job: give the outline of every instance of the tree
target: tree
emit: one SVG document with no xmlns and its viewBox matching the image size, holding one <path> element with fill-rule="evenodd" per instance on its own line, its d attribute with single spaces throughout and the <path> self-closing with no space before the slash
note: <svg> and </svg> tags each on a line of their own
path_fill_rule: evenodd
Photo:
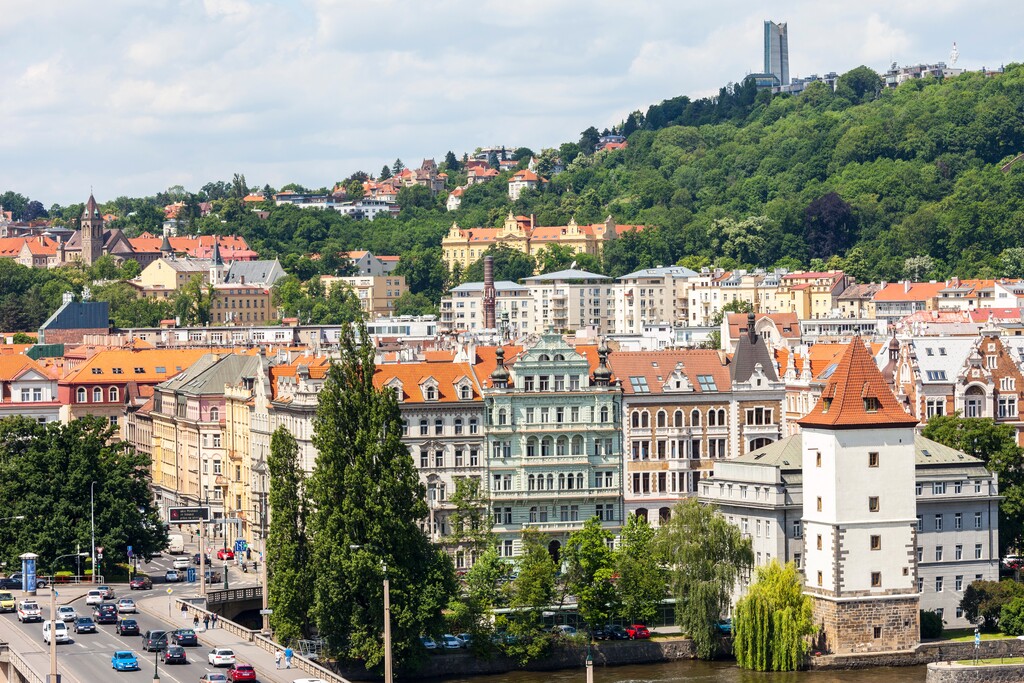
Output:
<svg viewBox="0 0 1024 683">
<path fill-rule="evenodd" d="M 106 565 L 127 561 L 127 547 L 131 545 L 135 556 L 149 560 L 166 547 L 167 531 L 154 504 L 149 486 L 150 458 L 137 452 L 125 442 L 113 441 L 117 430 L 104 419 L 90 416 L 63 424 L 51 422 L 44 425 L 24 416 L 0 420 L 0 507 L 6 516 L 24 515 L 24 520 L 0 525 L 0 555 L 9 567 L 19 566 L 18 556 L 26 551 L 39 554 L 41 574 L 74 567 L 75 559 L 65 559 L 60 567 L 53 564 L 55 558 L 77 548 L 87 549 L 91 546 L 90 487 L 94 480 L 96 544 L 105 548 Z"/>
<path fill-rule="evenodd" d="M 580 152 L 585 155 L 591 155 L 595 152 L 596 147 L 600 140 L 600 133 L 595 127 L 591 126 L 582 132 L 578 144 Z"/>
<path fill-rule="evenodd" d="M 1020 636 L 1024 635 L 1024 597 L 1017 597 L 1012 599 L 1007 603 L 1003 605 L 1000 611 L 999 622 L 999 627 L 1001 632 L 1012 636 Z"/>
<path fill-rule="evenodd" d="M 413 185 L 408 187 L 404 187 L 399 190 L 396 199 L 396 201 L 403 210 L 416 209 L 414 208 L 429 209 L 434 208 L 437 204 L 436 199 L 428 187 L 421 185 Z"/>
<path fill-rule="evenodd" d="M 445 542 L 471 554 L 482 553 L 495 545 L 496 540 L 492 530 L 494 521 L 489 513 L 490 508 L 489 499 L 478 477 L 458 477 L 455 482 L 455 490 L 449 499 L 449 504 L 455 508 L 448 515 L 448 525 L 450 532 Z"/>
<path fill-rule="evenodd" d="M 544 246 L 539 252 L 536 257 L 540 273 L 545 274 L 569 268 L 572 263 L 577 260 L 575 251 L 569 246 L 556 243 L 551 243 Z"/>
<path fill-rule="evenodd" d="M 305 476 L 295 438 L 282 425 L 273 433 L 267 464 L 269 472 L 269 506 L 273 513 L 270 519 L 265 558 L 267 574 L 269 607 L 273 610 L 270 621 L 278 641 L 288 643 L 310 635 L 313 577 L 309 570 L 310 552 L 306 528 L 307 506 L 305 500 Z"/>
<path fill-rule="evenodd" d="M 815 629 L 810 598 L 803 594 L 803 577 L 792 562 L 782 566 L 776 559 L 756 570 L 756 579 L 745 596 L 738 601 L 733 620 L 734 650 L 739 667 L 759 671 L 793 671 L 802 666 L 808 649 L 807 637 L 813 635 Z"/>
<path fill-rule="evenodd" d="M 1012 247 L 1003 250 L 999 255 L 1000 267 L 999 274 L 1004 277 L 1018 279 L 1024 277 L 1024 247 Z"/>
<path fill-rule="evenodd" d="M 504 245 L 500 244 L 488 248 L 480 258 L 468 267 L 462 277 L 462 282 L 483 282 L 483 256 L 491 255 L 494 260 L 494 277 L 496 281 L 503 280 L 516 281 L 534 275 L 534 261 L 532 257 L 520 251 Z"/>
<path fill-rule="evenodd" d="M 809 248 L 809 253 L 812 258 L 828 258 L 833 255 L 845 253 L 853 244 L 857 235 L 857 224 L 851 205 L 846 202 L 835 192 L 829 192 L 810 203 L 804 211 L 803 226 L 804 239 Z"/>
<path fill-rule="evenodd" d="M 393 176 L 390 166 L 384 165 L 379 176 L 379 180 L 383 181 L 389 179 Z"/>
<path fill-rule="evenodd" d="M 404 276 L 411 293 L 425 295 L 431 302 L 438 303 L 448 284 L 449 273 L 440 248 L 426 248 L 416 247 L 403 254 L 395 270 L 395 274 Z"/>
<path fill-rule="evenodd" d="M 174 300 L 174 310 L 182 325 L 206 325 L 211 321 L 213 289 L 211 285 L 204 284 L 202 275 L 196 274 L 178 292 Z"/>
<path fill-rule="evenodd" d="M 427 517 L 426 493 L 402 438 L 402 417 L 393 391 L 374 387 L 374 347 L 362 323 L 355 332 L 350 324 L 342 327 L 339 361 L 332 364 L 320 393 L 312 441 L 319 454 L 307 488 L 313 513 L 310 520 L 314 604 L 311 613 L 320 634 L 327 635 L 333 654 L 363 661 L 371 669 L 383 661 L 383 576 L 391 580 L 392 639 L 396 665 L 421 654 L 419 635 L 441 633 L 442 611 L 456 591 L 454 572 L 449 556 L 433 547 L 418 525 Z"/>
<path fill-rule="evenodd" d="M 569 535 L 563 555 L 566 568 L 565 579 L 566 590 L 577 598 L 578 610 L 585 623 L 591 626 L 603 624 L 616 612 L 618 598 L 614 581 L 614 554 L 609 545 L 615 539 L 611 532 L 603 528 L 601 521 L 595 516 L 585 522 L 583 527 Z"/>
<path fill-rule="evenodd" d="M 21 220 L 26 221 L 31 221 L 40 218 L 48 218 L 48 213 L 40 201 L 32 200 L 27 203 L 25 207 L 21 212 Z"/>
<path fill-rule="evenodd" d="M 244 174 L 235 173 L 232 180 L 230 196 L 236 199 L 242 199 L 248 195 L 249 191 Z"/>
<path fill-rule="evenodd" d="M 460 164 L 456 156 L 452 151 L 448 151 L 445 157 L 445 162 L 446 167 L 449 171 L 456 172 L 460 170 L 461 168 Z"/>
<path fill-rule="evenodd" d="M 396 159 L 392 166 L 391 170 L 393 175 L 398 175 L 406 168 L 400 158 L 396 158 Z"/>
<path fill-rule="evenodd" d="M 405 292 L 393 301 L 392 313 L 396 316 L 408 316 L 437 315 L 439 311 L 436 304 L 423 294 L 414 294 L 411 292 Z"/>
<path fill-rule="evenodd" d="M 747 575 L 753 563 L 750 539 L 744 539 L 738 528 L 730 524 L 711 506 L 701 504 L 694 497 L 676 504 L 668 523 L 660 528 L 659 545 L 669 565 L 670 586 L 677 601 L 676 622 L 693 639 L 698 658 L 712 659 L 719 651 L 716 624 L 729 606 L 731 592 L 737 580 Z"/>
<path fill-rule="evenodd" d="M 933 271 L 936 265 L 934 259 L 927 255 L 919 255 L 906 258 L 904 262 L 904 272 L 907 278 L 913 281 L 920 281 L 926 279 L 929 273 Z"/>
<path fill-rule="evenodd" d="M 712 316 L 712 324 L 715 326 L 720 326 L 728 313 L 735 313 L 748 314 L 754 312 L 752 303 L 748 301 L 739 299 L 735 299 L 724 304 L 721 309 Z"/>
<path fill-rule="evenodd" d="M 876 98 L 883 88 L 884 83 L 880 75 L 873 69 L 862 65 L 843 74 L 839 78 L 836 85 L 836 96 L 845 98 L 855 104 Z"/>
<path fill-rule="evenodd" d="M 942 616 L 937 611 L 924 610 L 920 610 L 920 635 L 922 639 L 941 639 L 944 628 Z"/>
<path fill-rule="evenodd" d="M 544 608 L 551 604 L 554 593 L 557 568 L 547 548 L 548 537 L 534 527 L 526 527 L 521 534 L 522 550 L 518 564 L 518 575 L 513 583 L 510 599 L 511 612 L 505 617 L 498 617 L 497 624 L 499 628 L 506 627 L 509 638 L 505 644 L 506 654 L 523 664 L 544 655 L 551 643 L 543 622 L 542 615 Z"/>
<path fill-rule="evenodd" d="M 970 623 L 977 623 L 981 620 L 982 627 L 988 630 L 994 630 L 999 622 L 1003 607 L 1015 599 L 1024 598 L 1024 584 L 1011 580 L 1002 581 L 974 581 L 965 589 L 960 605 L 963 610 L 964 616 Z"/>
<path fill-rule="evenodd" d="M 659 555 L 655 540 L 655 531 L 648 523 L 645 517 L 630 515 L 621 534 L 619 547 L 616 553 L 615 563 L 618 576 L 617 587 L 623 615 L 633 623 L 651 623 L 656 616 L 659 604 L 666 594 L 665 576 L 659 565 Z"/>
<path fill-rule="evenodd" d="M 506 604 L 506 596 L 501 587 L 503 579 L 509 572 L 509 564 L 500 557 L 495 547 L 490 547 L 481 554 L 465 576 L 465 594 L 453 598 L 448 608 L 450 615 L 448 619 L 451 626 L 450 632 L 458 633 L 467 632 L 473 635 L 471 649 L 487 652 L 490 648 L 492 625 L 492 610 Z"/>
</svg>

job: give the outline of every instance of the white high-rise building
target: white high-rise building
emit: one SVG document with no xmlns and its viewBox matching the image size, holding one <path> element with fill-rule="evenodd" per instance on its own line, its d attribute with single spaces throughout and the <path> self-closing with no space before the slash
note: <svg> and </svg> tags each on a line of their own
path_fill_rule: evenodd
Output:
<svg viewBox="0 0 1024 683">
<path fill-rule="evenodd" d="M 788 30 L 787 23 L 777 23 L 768 20 L 764 21 L 764 73 L 774 75 L 780 86 L 788 86 L 790 83 L 788 53 Z"/>
</svg>

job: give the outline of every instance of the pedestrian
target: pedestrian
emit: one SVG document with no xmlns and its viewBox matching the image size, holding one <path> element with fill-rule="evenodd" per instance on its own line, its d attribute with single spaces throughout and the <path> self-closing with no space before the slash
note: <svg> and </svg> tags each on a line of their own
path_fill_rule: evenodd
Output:
<svg viewBox="0 0 1024 683">
<path fill-rule="evenodd" d="M 187 619 L 187 607 L 185 603 L 182 603 L 181 608 L 181 612 L 183 619 Z"/>
<path fill-rule="evenodd" d="M 292 661 L 293 654 L 293 650 L 288 645 L 284 652 L 286 667 L 286 669 L 290 669 Z"/>
<path fill-rule="evenodd" d="M 198 630 L 199 619 L 198 614 L 194 616 L 193 623 L 194 630 Z"/>
<path fill-rule="evenodd" d="M 194 533 L 190 531 L 190 543 L 191 545 L 194 541 Z"/>
<path fill-rule="evenodd" d="M 278 649 L 275 653 L 275 660 L 276 668 L 278 669 L 282 668 L 280 666 L 282 657 L 282 653 L 280 649 Z"/>
<path fill-rule="evenodd" d="M 218 617 L 216 613 L 211 614 L 211 620 L 212 628 L 216 628 Z"/>
<path fill-rule="evenodd" d="M 204 630 L 208 630 L 209 628 L 210 618 L 210 614 L 206 614 L 203 619 L 204 629 Z"/>
</svg>

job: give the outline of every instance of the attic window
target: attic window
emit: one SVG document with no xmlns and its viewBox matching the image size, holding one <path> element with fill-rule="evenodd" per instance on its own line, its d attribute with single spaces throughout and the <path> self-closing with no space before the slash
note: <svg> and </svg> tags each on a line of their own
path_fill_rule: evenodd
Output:
<svg viewBox="0 0 1024 683">
<path fill-rule="evenodd" d="M 832 402 L 832 398 L 828 397 L 822 397 L 822 412 L 827 413 L 829 409 Z"/>
<path fill-rule="evenodd" d="M 123 374 L 123 372 L 122 368 L 114 367 L 116 368 L 112 368 L 112 373 L 118 375 Z"/>
<path fill-rule="evenodd" d="M 166 373 L 166 367 L 164 366 L 157 366 L 154 371 L 158 374 L 162 374 Z"/>
<path fill-rule="evenodd" d="M 928 356 L 932 356 L 934 355 L 933 350 L 930 346 L 925 348 L 926 354 Z"/>
<path fill-rule="evenodd" d="M 143 374 L 146 370 L 142 367 L 135 367 L 133 371 L 137 374 Z"/>
<path fill-rule="evenodd" d="M 942 370 L 934 371 L 935 370 L 926 371 L 926 376 L 929 381 L 945 381 L 947 378 L 946 371 Z"/>
<path fill-rule="evenodd" d="M 701 391 L 708 392 L 713 392 L 718 391 L 716 383 L 713 375 L 698 375 L 697 378 Z"/>
<path fill-rule="evenodd" d="M 939 355 L 942 356 L 946 356 L 946 351 L 945 347 L 939 347 Z"/>
<path fill-rule="evenodd" d="M 649 393 L 649 388 L 646 377 L 642 376 L 630 376 L 630 383 L 635 393 Z"/>
<path fill-rule="evenodd" d="M 879 399 L 875 397 L 864 397 L 864 403 L 865 411 L 871 413 L 877 412 L 881 407 Z"/>
<path fill-rule="evenodd" d="M 103 374 L 103 372 L 101 368 L 95 368 L 95 367 L 90 370 L 92 370 L 92 374 L 97 375 Z"/>
</svg>

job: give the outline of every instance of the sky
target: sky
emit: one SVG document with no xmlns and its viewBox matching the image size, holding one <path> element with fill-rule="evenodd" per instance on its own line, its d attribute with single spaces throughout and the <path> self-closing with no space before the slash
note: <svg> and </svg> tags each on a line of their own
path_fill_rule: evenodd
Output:
<svg viewBox="0 0 1024 683">
<path fill-rule="evenodd" d="M 84 201 L 91 188 L 100 202 L 122 195 L 146 196 L 179 184 L 193 192 L 211 180 L 228 180 L 238 171 L 253 185 L 326 187 L 360 169 L 373 174 L 400 157 L 407 166 L 492 144 L 539 149 L 577 140 L 587 126 L 610 127 L 633 111 L 678 95 L 704 96 L 763 68 L 763 20 L 788 22 L 791 76 L 845 71 L 863 64 L 884 72 L 888 65 L 948 61 L 954 40 L 959 50 L 958 68 L 979 69 L 1024 60 L 1024 3 L 1019 0 L 792 0 L 771 3 L 743 0 L 172 0 L 0 0 L 0 191 L 13 190 L 49 206 Z"/>
</svg>

